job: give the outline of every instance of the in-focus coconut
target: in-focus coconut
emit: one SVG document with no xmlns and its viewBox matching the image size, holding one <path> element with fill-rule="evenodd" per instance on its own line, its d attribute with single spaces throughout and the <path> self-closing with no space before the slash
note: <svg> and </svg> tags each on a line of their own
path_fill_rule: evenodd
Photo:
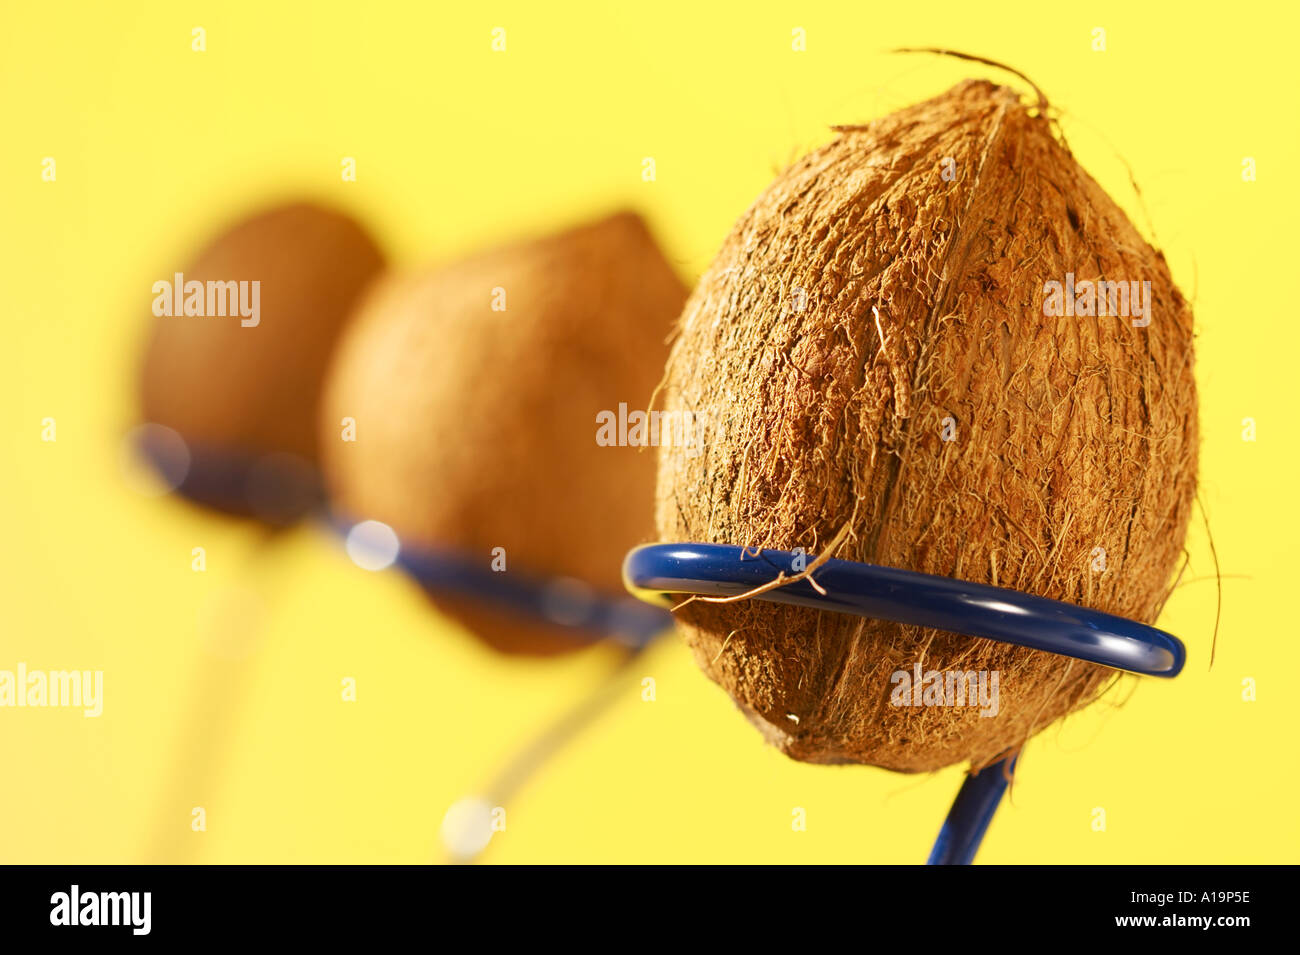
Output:
<svg viewBox="0 0 1300 955">
<path fill-rule="evenodd" d="M 622 596 L 619 569 L 626 549 L 653 537 L 654 453 L 645 447 L 609 446 L 598 441 L 598 415 L 626 408 L 645 410 L 664 367 L 669 332 L 687 293 L 639 217 L 626 213 L 555 236 L 496 249 L 435 270 L 390 278 L 373 292 L 343 339 L 328 383 L 321 422 L 325 469 L 333 508 L 348 520 L 378 520 L 395 530 L 403 546 L 454 552 L 489 569 L 532 579 L 566 578 L 568 600 L 584 588 L 605 597 Z M 490 601 L 433 593 L 436 603 L 498 649 L 531 653 L 557 652 L 576 646 L 572 633 L 547 622 L 506 611 Z M 355 422 L 354 440 L 347 440 L 345 419 Z"/>
<path fill-rule="evenodd" d="M 1191 313 L 1162 259 L 1055 136 L 1051 122 L 1005 87 L 969 80 L 941 96 L 839 134 L 778 177 L 737 224 L 684 310 L 665 382 L 664 406 L 703 412 L 714 425 L 699 456 L 661 450 L 657 518 L 661 538 L 820 552 L 846 525 L 849 534 L 835 556 L 1008 587 L 1153 622 L 1181 551 L 1196 484 L 1197 428 Z M 692 603 L 679 611 L 679 624 L 702 669 L 729 692 L 769 740 L 800 761 L 865 763 L 902 771 L 926 771 L 967 760 L 981 768 L 1099 693 L 1113 671 L 1042 652 L 926 629 L 750 600 L 731 604 Z M 997 716 L 970 705 L 899 705 L 897 673 L 921 671 L 998 673 Z M 1097 281 L 1124 282 L 1129 304 L 1086 299 Z"/>
<path fill-rule="evenodd" d="M 144 449 L 165 473 L 171 471 L 182 493 L 212 507 L 277 523 L 298 517 L 314 496 L 318 400 L 329 356 L 362 289 L 383 269 L 384 257 L 366 230 L 347 215 L 314 204 L 298 203 L 275 207 L 239 222 L 216 238 L 188 264 L 169 270 L 155 287 L 153 327 L 140 378 L 142 418 L 155 427 L 143 429 Z"/>
</svg>

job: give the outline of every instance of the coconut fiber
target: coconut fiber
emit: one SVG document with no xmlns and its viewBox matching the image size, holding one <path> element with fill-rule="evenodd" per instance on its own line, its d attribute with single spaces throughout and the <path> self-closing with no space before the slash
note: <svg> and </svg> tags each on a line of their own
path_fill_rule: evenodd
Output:
<svg viewBox="0 0 1300 955">
<path fill-rule="evenodd" d="M 972 79 L 933 99 L 863 126 L 838 128 L 837 137 L 781 174 L 740 219 L 684 309 L 662 391 L 665 409 L 689 409 L 710 423 L 702 454 L 660 449 L 657 520 L 661 538 L 821 552 L 839 533 L 846 534 L 834 556 L 1008 587 L 1153 623 L 1181 551 L 1195 489 L 1197 430 L 1190 308 L 1171 280 L 1166 263 L 1075 160 L 1047 118 L 1009 89 Z M 679 626 L 703 670 L 730 693 L 768 740 L 799 761 L 864 763 L 914 773 L 965 761 L 982 768 L 1099 693 L 1113 671 L 1048 653 L 911 626 L 749 600 L 727 604 L 689 603 L 678 612 Z M 992 718 L 969 706 L 896 706 L 893 674 L 925 670 L 998 672 L 1001 706 Z M 1045 288 L 1073 279 L 1150 282 L 1150 316 L 1044 315 Z"/>
<path fill-rule="evenodd" d="M 671 327 L 688 294 L 638 216 L 622 214 L 562 234 L 493 250 L 432 271 L 392 277 L 372 294 L 341 343 L 324 404 L 321 424 L 332 507 L 347 518 L 380 520 L 395 530 L 403 546 L 455 552 L 488 568 L 533 579 L 568 578 L 605 597 L 623 596 L 618 570 L 626 549 L 653 538 L 654 453 L 646 448 L 597 444 L 597 415 L 621 405 L 645 409 L 663 370 Z M 496 609 L 489 603 L 434 591 L 435 603 L 499 650 L 549 654 L 579 646 L 572 633 L 550 623 Z M 355 420 L 355 442 L 340 439 L 343 418 Z"/>
</svg>

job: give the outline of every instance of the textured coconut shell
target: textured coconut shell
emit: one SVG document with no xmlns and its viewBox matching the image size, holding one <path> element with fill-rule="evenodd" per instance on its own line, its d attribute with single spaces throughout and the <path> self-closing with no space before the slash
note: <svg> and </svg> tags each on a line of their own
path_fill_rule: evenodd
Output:
<svg viewBox="0 0 1300 955">
<path fill-rule="evenodd" d="M 245 219 L 220 235 L 189 264 L 176 263 L 163 277 L 170 282 L 175 271 L 183 271 L 185 281 L 260 281 L 260 323 L 244 328 L 238 317 L 155 316 L 140 382 L 143 419 L 175 429 L 203 459 L 226 466 L 234 476 L 256 466 L 258 459 L 270 455 L 290 455 L 309 464 L 316 462 L 318 400 L 329 356 L 360 292 L 383 269 L 384 256 L 363 228 L 347 216 L 316 205 L 301 203 L 277 207 Z M 243 510 L 238 492 L 223 502 L 235 511 Z M 230 483 L 220 476 L 210 483 Z"/>
<path fill-rule="evenodd" d="M 669 331 L 688 294 L 638 217 L 622 214 L 560 235 L 494 250 L 437 270 L 390 278 L 373 292 L 341 343 L 325 397 L 322 429 L 326 476 L 334 509 L 351 519 L 376 519 L 393 527 L 405 545 L 455 550 L 490 567 L 493 548 L 505 548 L 507 573 L 578 579 L 606 597 L 623 595 L 618 572 L 626 549 L 652 538 L 655 458 L 651 449 L 597 445 L 597 413 L 626 404 L 644 410 L 663 371 Z M 573 633 L 470 601 L 435 594 L 439 606 L 500 650 L 529 653 L 557 652 L 576 646 Z M 347 416 L 356 421 L 356 442 L 342 442 L 340 422 Z M 504 289 L 506 310 L 493 311 L 494 289 Z"/>
<path fill-rule="evenodd" d="M 664 407 L 701 413 L 711 426 L 702 455 L 661 449 L 657 517 L 661 538 L 819 551 L 848 525 L 840 557 L 1004 586 L 1154 622 L 1181 550 L 1195 490 L 1197 422 L 1190 311 L 1163 261 L 1053 134 L 1052 125 L 1006 88 L 969 80 L 944 95 L 840 134 L 778 177 L 737 224 L 685 308 L 665 381 Z M 679 626 L 702 668 L 731 694 L 769 740 L 800 761 L 865 763 L 902 771 L 925 771 L 964 761 L 983 767 L 1098 693 L 1113 671 L 1046 653 L 942 632 L 748 600 L 730 605 L 691 603 L 679 612 Z M 1145 329 L 1124 318 L 1044 317 L 1044 282 L 1063 281 L 1068 271 L 1079 279 L 1150 280 L 1153 318 Z M 925 670 L 1000 671 L 1000 713 L 989 719 L 972 707 L 891 706 L 892 674 L 919 662 Z M 1092 570 L 1098 546 L 1106 552 L 1104 573 Z M 956 425 L 956 440 L 944 441 L 944 418 Z"/>
</svg>

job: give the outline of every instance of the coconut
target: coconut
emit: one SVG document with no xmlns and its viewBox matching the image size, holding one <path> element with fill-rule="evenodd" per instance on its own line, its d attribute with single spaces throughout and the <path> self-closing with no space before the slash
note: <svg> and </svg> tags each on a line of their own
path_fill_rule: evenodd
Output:
<svg viewBox="0 0 1300 955">
<path fill-rule="evenodd" d="M 1073 157 L 1046 116 L 1009 89 L 972 79 L 935 98 L 863 126 L 837 128 L 836 138 L 781 173 L 737 223 L 685 308 L 662 390 L 665 409 L 695 412 L 711 426 L 701 453 L 660 449 L 657 522 L 661 538 L 820 552 L 843 533 L 834 556 L 1003 586 L 1153 623 L 1179 556 L 1195 491 L 1197 435 L 1191 312 L 1163 260 Z M 1020 747 L 1032 734 L 1099 695 L 1114 671 L 1044 652 L 913 626 L 747 600 L 731 604 L 691 602 L 678 611 L 679 627 L 703 671 L 727 690 L 770 742 L 797 760 L 925 771 L 968 760 L 977 769 Z M 997 671 L 1001 706 L 993 718 L 976 706 L 895 706 L 895 673 Z M 1148 282 L 1150 311 L 1142 316 L 1140 296 L 1118 317 L 1078 290 L 1096 280 Z"/>
<path fill-rule="evenodd" d="M 653 537 L 654 454 L 643 447 L 598 444 L 598 416 L 626 406 L 644 410 L 663 371 L 669 332 L 688 294 L 639 218 L 627 212 L 562 234 L 488 251 L 447 267 L 389 278 L 368 299 L 340 345 L 324 398 L 322 420 L 325 473 L 334 510 L 349 520 L 376 520 L 391 526 L 405 548 L 454 552 L 480 567 L 531 581 L 568 579 L 557 594 L 621 597 L 619 570 L 626 549 Z M 563 627 L 506 611 L 490 602 L 435 591 L 430 596 L 444 610 L 501 651 L 553 653 L 578 645 Z"/>
<path fill-rule="evenodd" d="M 297 516 L 313 502 L 317 406 L 328 359 L 359 293 L 383 268 L 384 257 L 368 233 L 348 216 L 311 203 L 282 205 L 244 219 L 215 238 L 176 277 L 171 271 L 156 287 L 152 335 L 145 354 L 140 381 L 142 417 L 156 427 L 144 430 L 145 452 L 176 479 L 181 492 L 210 506 L 279 523 Z M 243 292 L 247 314 L 239 313 L 226 291 Z M 197 293 L 192 308 L 204 314 L 184 314 L 187 291 Z M 242 288 L 215 283 L 249 283 Z"/>
</svg>

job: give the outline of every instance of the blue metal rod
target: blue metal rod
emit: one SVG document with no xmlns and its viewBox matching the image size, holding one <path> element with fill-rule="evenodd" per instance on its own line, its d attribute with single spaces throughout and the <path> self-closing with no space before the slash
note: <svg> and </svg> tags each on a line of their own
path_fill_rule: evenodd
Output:
<svg viewBox="0 0 1300 955">
<path fill-rule="evenodd" d="M 972 863 L 988 827 L 998 807 L 1012 775 L 1017 757 L 1013 756 L 992 764 L 979 772 L 966 777 L 947 815 L 927 861 L 927 865 L 968 865 Z"/>
</svg>

